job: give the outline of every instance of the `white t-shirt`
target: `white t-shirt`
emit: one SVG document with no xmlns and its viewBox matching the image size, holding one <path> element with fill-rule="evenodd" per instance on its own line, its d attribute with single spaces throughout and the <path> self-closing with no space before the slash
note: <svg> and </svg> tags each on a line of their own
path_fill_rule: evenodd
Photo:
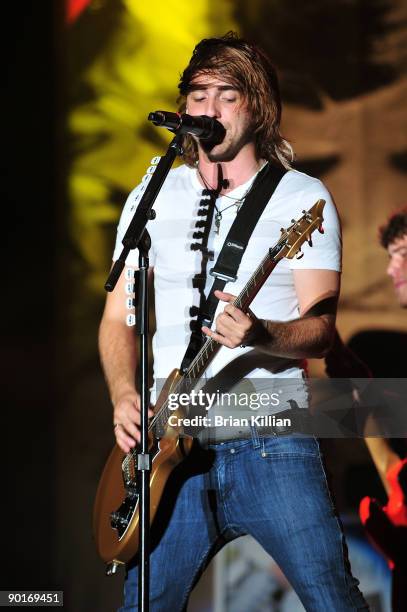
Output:
<svg viewBox="0 0 407 612">
<path fill-rule="evenodd" d="M 179 367 L 190 338 L 190 306 L 199 304 L 199 290 L 192 287 L 192 279 L 201 270 L 202 252 L 191 250 L 196 222 L 203 219 L 197 215 L 203 190 L 195 170 L 184 165 L 170 171 L 155 203 L 156 219 L 148 223 L 147 228 L 151 236 L 150 264 L 154 269 L 156 332 L 153 339 L 154 379 L 165 379 L 173 369 Z M 324 235 L 314 231 L 312 249 L 306 242 L 302 249 L 304 255 L 301 259 L 283 260 L 278 264 L 250 307 L 257 317 L 277 321 L 288 321 L 299 317 L 298 302 L 293 281 L 292 269 L 327 269 L 341 271 L 341 235 L 338 215 L 329 193 L 320 180 L 291 169 L 284 176 L 262 214 L 255 228 L 241 262 L 236 283 L 227 283 L 224 290 L 235 295 L 239 293 L 269 249 L 279 240 L 281 228 L 289 227 L 293 218 L 297 219 L 321 197 L 326 201 L 324 212 Z M 241 364 L 242 375 L 247 377 L 268 378 L 273 376 L 301 378 L 303 372 L 299 361 L 272 357 L 248 347 L 231 349 L 222 346 L 206 372 L 206 377 L 212 377 L 233 360 L 235 372 Z M 219 234 L 211 230 L 208 248 L 214 251 L 214 261 L 207 264 L 207 292 L 213 281 L 208 271 L 213 266 L 236 215 L 236 207 L 230 198 L 222 196 L 215 202 L 222 215 Z M 130 193 L 121 216 L 113 259 L 118 259 L 122 249 L 121 242 L 140 198 L 140 185 Z M 244 195 L 255 177 L 228 194 L 237 198 Z M 127 265 L 138 267 L 138 253 L 132 250 L 127 259 Z M 219 303 L 217 312 L 223 310 L 225 303 Z"/>
</svg>

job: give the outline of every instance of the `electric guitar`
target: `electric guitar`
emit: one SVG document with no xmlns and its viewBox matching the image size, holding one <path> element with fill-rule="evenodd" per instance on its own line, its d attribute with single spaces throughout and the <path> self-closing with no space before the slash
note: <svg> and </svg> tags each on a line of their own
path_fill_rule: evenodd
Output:
<svg viewBox="0 0 407 612">
<path fill-rule="evenodd" d="M 138 448 L 136 447 L 126 454 L 116 445 L 113 449 L 104 468 L 97 491 L 94 508 L 93 527 L 97 550 L 101 558 L 109 564 L 107 574 L 114 573 L 118 565 L 128 562 L 138 551 L 138 526 L 139 522 L 138 507 L 139 492 L 137 478 L 137 466 Z M 154 409 L 154 415 L 149 424 L 149 451 L 152 461 L 150 480 L 150 522 L 152 523 L 157 511 L 165 485 L 172 471 L 189 454 L 194 439 L 169 426 L 169 417 L 176 413 L 168 407 L 168 397 L 170 393 L 191 392 L 199 379 L 222 345 L 208 337 L 188 369 L 182 373 L 176 369 L 169 376 L 159 396 Z M 326 200 L 320 199 L 296 221 L 292 220 L 292 225 L 285 229 L 281 229 L 281 235 L 275 246 L 270 249 L 233 303 L 233 304 L 246 313 L 251 303 L 277 264 L 284 258 L 302 257 L 301 247 L 306 242 L 312 247 L 311 235 L 317 229 L 322 233 L 323 210 Z"/>
</svg>

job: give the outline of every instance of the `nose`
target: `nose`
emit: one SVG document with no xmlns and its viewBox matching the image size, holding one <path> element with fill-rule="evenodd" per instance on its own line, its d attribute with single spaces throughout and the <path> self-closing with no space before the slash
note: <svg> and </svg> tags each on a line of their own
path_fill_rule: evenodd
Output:
<svg viewBox="0 0 407 612">
<path fill-rule="evenodd" d="M 205 114 L 210 117 L 219 118 L 221 114 L 220 107 L 220 106 L 216 97 L 214 95 L 213 97 L 209 96 L 206 102 L 205 109 Z"/>
</svg>

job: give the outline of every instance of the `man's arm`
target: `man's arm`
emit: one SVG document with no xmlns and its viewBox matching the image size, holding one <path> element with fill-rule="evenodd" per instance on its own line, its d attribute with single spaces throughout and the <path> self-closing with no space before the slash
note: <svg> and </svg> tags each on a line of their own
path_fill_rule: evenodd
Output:
<svg viewBox="0 0 407 612">
<path fill-rule="evenodd" d="M 299 303 L 300 318 L 293 321 L 285 322 L 259 320 L 246 314 L 231 304 L 235 296 L 221 292 L 215 293 L 221 300 L 229 302 L 222 313 L 216 319 L 216 333 L 204 327 L 202 331 L 217 341 L 230 348 L 234 348 L 240 345 L 250 345 L 275 356 L 299 359 L 323 357 L 329 349 L 331 343 L 334 336 L 337 301 L 340 287 L 340 273 L 330 270 L 304 270 L 293 270 L 294 283 Z"/>
<path fill-rule="evenodd" d="M 99 348 L 102 365 L 114 408 L 113 421 L 117 425 L 114 429 L 117 443 L 126 454 L 140 439 L 140 434 L 137 426 L 140 422 L 140 398 L 135 386 L 135 375 L 137 363 L 136 336 L 132 327 L 126 325 L 126 316 L 130 312 L 126 307 L 126 297 L 124 286 L 126 282 L 123 271 L 113 292 L 108 293 L 99 331 Z M 149 279 L 152 279 L 152 270 L 149 274 Z"/>
</svg>

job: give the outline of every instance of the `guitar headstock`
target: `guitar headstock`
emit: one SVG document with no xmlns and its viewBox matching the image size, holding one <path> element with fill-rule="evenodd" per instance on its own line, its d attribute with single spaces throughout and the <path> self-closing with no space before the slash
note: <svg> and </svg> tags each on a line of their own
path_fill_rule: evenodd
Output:
<svg viewBox="0 0 407 612">
<path fill-rule="evenodd" d="M 280 259 L 284 257 L 290 259 L 297 255 L 297 259 L 302 258 L 301 247 L 306 241 L 312 247 L 312 242 L 311 235 L 316 230 L 323 234 L 322 224 L 323 220 L 323 209 L 325 205 L 325 200 L 320 199 L 307 211 L 302 211 L 303 215 L 296 221 L 292 219 L 292 225 L 285 229 L 281 229 L 282 234 L 279 240 L 278 246 L 281 247 L 274 259 Z"/>
</svg>

